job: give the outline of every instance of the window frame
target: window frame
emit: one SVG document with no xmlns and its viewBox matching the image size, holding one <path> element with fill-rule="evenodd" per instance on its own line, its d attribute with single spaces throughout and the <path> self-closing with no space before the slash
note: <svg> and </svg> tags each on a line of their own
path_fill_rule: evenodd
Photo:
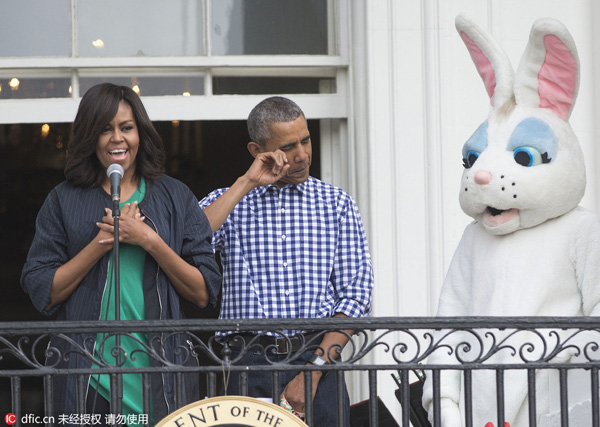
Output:
<svg viewBox="0 0 600 427">
<path fill-rule="evenodd" d="M 289 97 L 301 106 L 307 118 L 321 120 L 321 148 L 321 175 L 327 181 L 352 193 L 357 190 L 355 149 L 352 116 L 354 112 L 352 90 L 350 58 L 352 35 L 350 23 L 353 17 L 351 4 L 338 0 L 327 0 L 329 26 L 329 51 L 335 51 L 336 55 L 239 55 L 213 56 L 208 48 L 206 56 L 149 57 L 0 57 L 0 78 L 25 77 L 43 77 L 56 72 L 71 76 L 71 98 L 0 99 L 0 124 L 23 123 L 69 123 L 74 120 L 81 97 L 78 76 L 92 73 L 97 76 L 125 75 L 133 70 L 137 73 L 164 71 L 166 77 L 171 73 L 196 71 L 204 75 L 204 95 L 140 96 L 152 121 L 187 120 L 191 121 L 214 120 L 246 120 L 248 112 L 267 95 L 214 95 L 212 89 L 212 76 L 275 76 L 336 78 L 336 93 L 302 94 L 277 94 Z M 71 0 L 72 52 L 77 52 L 76 15 L 77 0 Z M 209 0 L 203 0 L 204 18 L 210 16 Z M 207 36 L 205 40 L 208 45 L 211 39 Z M 210 28 L 207 20 L 204 28 Z"/>
<path fill-rule="evenodd" d="M 170 74 L 197 72 L 204 76 L 204 94 L 188 96 L 174 95 L 155 97 L 141 95 L 142 100 L 152 120 L 245 120 L 250 109 L 266 96 L 262 95 L 212 95 L 212 76 L 259 77 L 319 77 L 336 79 L 336 93 L 288 95 L 302 106 L 308 118 L 331 119 L 347 119 L 349 99 L 347 86 L 349 65 L 347 19 L 349 5 L 338 0 L 327 0 L 328 13 L 329 51 L 338 52 L 334 55 L 259 55 L 213 56 L 210 51 L 210 0 L 201 0 L 203 9 L 206 32 L 205 56 L 149 57 L 74 57 L 38 57 L 0 57 L 0 78 L 7 79 L 14 77 L 46 77 L 51 74 L 71 75 L 71 96 L 62 98 L 29 98 L 0 100 L 0 124 L 71 122 L 74 118 L 81 96 L 79 82 L 80 75 L 91 74 L 102 77 L 123 76 L 133 73 L 158 73 L 166 77 Z M 77 52 L 77 0 L 71 0 L 71 52 Z"/>
</svg>

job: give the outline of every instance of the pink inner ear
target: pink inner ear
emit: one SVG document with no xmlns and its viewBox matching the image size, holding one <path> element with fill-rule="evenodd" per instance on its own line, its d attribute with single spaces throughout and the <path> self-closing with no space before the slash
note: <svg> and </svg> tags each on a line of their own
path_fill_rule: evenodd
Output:
<svg viewBox="0 0 600 427">
<path fill-rule="evenodd" d="M 547 108 L 551 110 L 564 120 L 568 118 L 570 110 L 574 103 L 577 77 L 577 63 L 574 57 L 566 45 L 556 35 L 546 35 L 544 38 L 544 43 L 546 50 L 546 55 L 542 66 L 538 74 L 538 91 L 540 99 L 540 108 Z"/>
<path fill-rule="evenodd" d="M 495 74 L 491 64 L 488 59 L 477 45 L 465 32 L 461 32 L 460 34 L 483 81 L 491 103 L 493 105 L 495 87 L 496 83 Z"/>
</svg>

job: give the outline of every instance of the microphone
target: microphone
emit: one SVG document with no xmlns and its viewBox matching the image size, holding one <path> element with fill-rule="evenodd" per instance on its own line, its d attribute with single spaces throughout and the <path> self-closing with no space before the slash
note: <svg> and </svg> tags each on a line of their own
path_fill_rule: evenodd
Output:
<svg viewBox="0 0 600 427">
<path fill-rule="evenodd" d="M 115 216 L 115 212 L 118 214 L 120 198 L 120 181 L 124 174 L 124 170 L 122 166 L 118 164 L 113 164 L 108 167 L 107 172 L 107 176 L 109 177 L 111 186 L 111 198 L 113 202 L 113 216 Z"/>
</svg>

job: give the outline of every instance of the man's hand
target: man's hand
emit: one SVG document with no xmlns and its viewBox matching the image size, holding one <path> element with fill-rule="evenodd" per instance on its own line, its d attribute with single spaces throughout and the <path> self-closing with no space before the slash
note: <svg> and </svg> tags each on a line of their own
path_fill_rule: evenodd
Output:
<svg viewBox="0 0 600 427">
<path fill-rule="evenodd" d="M 203 210 L 208 219 L 213 232 L 217 231 L 223 224 L 231 212 L 237 204 L 247 193 L 255 188 L 276 183 L 286 175 L 290 167 L 288 160 L 284 152 L 280 150 L 272 152 L 260 152 L 256 154 L 255 159 L 245 174 L 237 179 L 235 183 L 220 197 Z"/>
<path fill-rule="evenodd" d="M 305 400 L 304 372 L 301 372 L 289 382 L 283 391 L 282 394 L 287 400 L 295 411 L 298 412 L 304 413 L 306 405 Z M 314 399 L 319 382 L 319 381 L 324 372 L 318 371 L 312 371 L 312 399 Z"/>
<path fill-rule="evenodd" d="M 322 350 L 319 355 L 325 358 L 330 364 L 334 361 L 350 339 L 354 331 L 346 330 L 343 332 L 332 331 L 325 334 L 319 346 Z M 305 412 L 304 374 L 303 371 L 293 379 L 288 384 L 282 393 L 296 412 Z M 312 371 L 312 398 L 314 399 L 320 379 L 325 372 L 323 371 Z M 336 313 L 334 317 L 347 317 L 344 313 Z"/>
<path fill-rule="evenodd" d="M 263 152 L 259 153 L 245 175 L 248 180 L 252 183 L 254 187 L 258 187 L 276 183 L 278 181 L 285 176 L 290 166 L 287 157 L 284 152 L 280 150 L 277 150 L 273 152 Z"/>
</svg>

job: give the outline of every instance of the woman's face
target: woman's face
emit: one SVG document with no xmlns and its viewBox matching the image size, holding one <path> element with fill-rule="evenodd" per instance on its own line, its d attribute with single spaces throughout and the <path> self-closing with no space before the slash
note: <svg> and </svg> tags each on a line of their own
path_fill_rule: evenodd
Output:
<svg viewBox="0 0 600 427">
<path fill-rule="evenodd" d="M 120 164 L 123 168 L 125 172 L 125 176 L 133 176 L 136 165 L 135 160 L 137 155 L 139 144 L 139 137 L 137 125 L 131 107 L 126 103 L 121 100 L 117 113 L 108 125 L 104 128 L 99 137 L 96 149 L 96 155 L 101 164 L 106 168 L 115 163 Z"/>
</svg>

